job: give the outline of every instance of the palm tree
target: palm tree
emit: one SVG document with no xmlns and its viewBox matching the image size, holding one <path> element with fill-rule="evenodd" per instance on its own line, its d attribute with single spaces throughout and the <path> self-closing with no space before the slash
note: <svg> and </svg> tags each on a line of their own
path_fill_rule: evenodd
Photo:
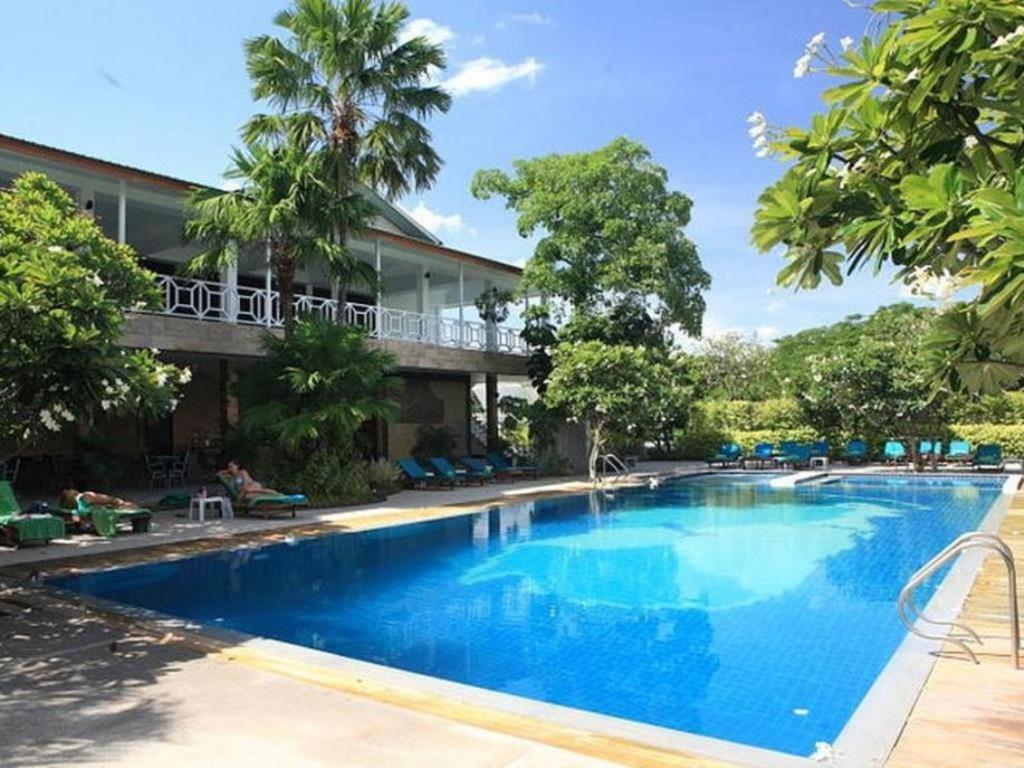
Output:
<svg viewBox="0 0 1024 768">
<path fill-rule="evenodd" d="M 277 131 L 277 118 L 287 116 L 299 142 L 309 142 L 327 152 L 330 185 L 343 201 L 362 196 L 363 184 L 389 198 L 432 185 L 442 161 L 431 145 L 431 134 L 422 122 L 436 112 L 448 112 L 451 96 L 428 80 L 446 66 L 444 49 L 422 37 L 403 39 L 402 30 L 409 14 L 405 6 L 396 2 L 377 4 L 369 0 L 296 0 L 274 20 L 288 34 L 285 40 L 267 34 L 246 41 L 245 52 L 255 98 L 274 106 L 278 115 L 254 115 L 242 132 L 247 141 L 256 141 Z M 333 230 L 339 244 L 366 224 L 364 219 L 339 217 Z M 349 254 L 338 268 L 343 286 L 366 275 L 359 272 L 359 261 Z M 344 205 L 342 211 L 353 211 L 353 205 Z"/>
<path fill-rule="evenodd" d="M 371 206 L 354 199 L 339 200 L 325 180 L 326 155 L 308 142 L 297 141 L 293 123 L 281 119 L 276 135 L 268 133 L 234 152 L 226 178 L 240 182 L 240 189 L 229 191 L 199 189 L 191 194 L 187 204 L 191 215 L 186 225 L 186 236 L 203 244 L 205 250 L 189 263 L 190 271 L 202 272 L 236 263 L 241 248 L 266 243 L 278 284 L 281 310 L 286 337 L 290 337 L 294 327 L 294 283 L 296 272 L 305 265 L 319 260 L 331 270 L 345 268 L 345 256 L 331 236 L 333 222 L 342 216 L 355 220 L 368 218 Z"/>
</svg>

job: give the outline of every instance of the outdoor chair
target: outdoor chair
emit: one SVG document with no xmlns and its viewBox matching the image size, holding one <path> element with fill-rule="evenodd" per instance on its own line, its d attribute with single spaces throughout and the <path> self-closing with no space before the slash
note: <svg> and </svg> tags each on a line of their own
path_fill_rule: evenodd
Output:
<svg viewBox="0 0 1024 768">
<path fill-rule="evenodd" d="M 169 476 L 166 466 L 163 461 L 156 459 L 147 452 L 144 456 L 145 465 L 148 476 L 149 487 L 152 489 L 158 482 L 167 487 Z"/>
<path fill-rule="evenodd" d="M 186 451 L 180 456 L 176 456 L 172 461 L 167 471 L 167 476 L 168 482 L 173 484 L 184 485 L 187 479 L 190 456 L 190 452 Z"/>
<path fill-rule="evenodd" d="M 40 543 L 47 544 L 53 539 L 65 536 L 65 524 L 60 518 L 49 514 L 34 514 L 24 515 L 9 481 L 0 481 L 0 536 L 16 547 L 28 543 Z"/>
<path fill-rule="evenodd" d="M 997 444 L 980 444 L 973 459 L 973 465 L 975 469 L 982 470 L 1001 471 L 1005 468 L 1002 447 Z"/>
<path fill-rule="evenodd" d="M 718 452 L 707 460 L 708 466 L 711 467 L 717 464 L 722 468 L 737 467 L 740 465 L 742 458 L 742 449 L 737 443 L 729 443 L 721 445 Z"/>
<path fill-rule="evenodd" d="M 902 442 L 890 440 L 885 443 L 883 450 L 883 457 L 886 463 L 898 464 L 899 463 L 905 463 L 907 459 L 907 453 L 906 448 Z"/>
<path fill-rule="evenodd" d="M 404 458 L 397 461 L 399 467 L 411 487 L 425 489 L 454 488 L 457 480 L 444 477 L 424 469 L 414 458 Z"/>
<path fill-rule="evenodd" d="M 972 462 L 973 457 L 970 442 L 961 440 L 954 440 L 950 442 L 946 457 L 946 461 L 952 463 L 964 464 Z"/>
<path fill-rule="evenodd" d="M 310 500 L 302 493 L 288 494 L 273 492 L 264 493 L 242 498 L 239 493 L 232 478 L 223 472 L 218 472 L 216 476 L 232 503 L 233 508 L 242 514 L 247 515 L 255 513 L 261 514 L 264 519 L 268 518 L 270 513 L 288 512 L 294 519 L 298 508 L 308 506 Z"/>
<path fill-rule="evenodd" d="M 486 457 L 489 464 L 498 472 L 514 476 L 528 475 L 535 477 L 539 476 L 540 468 L 536 466 L 528 465 L 512 465 L 503 454 L 496 452 L 487 452 Z"/>
<path fill-rule="evenodd" d="M 119 525 L 123 523 L 130 524 L 133 533 L 143 533 L 151 529 L 152 514 L 150 510 L 141 507 L 123 508 L 99 506 L 89 503 L 80 495 L 74 508 L 61 508 L 58 513 L 77 530 L 81 530 L 85 524 L 89 525 L 95 533 L 105 538 L 117 537 Z"/>
<path fill-rule="evenodd" d="M 773 444 L 765 442 L 755 444 L 752 454 L 746 457 L 743 463 L 744 467 L 751 466 L 759 469 L 763 469 L 767 466 L 774 466 L 775 462 L 775 452 Z"/>
<path fill-rule="evenodd" d="M 474 482 L 482 486 L 485 480 L 485 476 L 467 469 L 463 471 L 457 470 L 445 457 L 431 457 L 430 461 L 435 470 L 439 475 L 455 482 Z"/>
<path fill-rule="evenodd" d="M 848 464 L 863 464 L 867 462 L 868 456 L 868 448 L 866 442 L 860 439 L 854 439 L 847 443 L 843 453 L 843 459 Z"/>
<path fill-rule="evenodd" d="M 478 458 L 469 456 L 465 456 L 460 459 L 460 463 L 471 471 L 487 479 L 496 480 L 507 479 L 508 475 L 497 471 L 488 465 L 485 460 Z"/>
<path fill-rule="evenodd" d="M 783 447 L 783 454 L 777 459 L 780 465 L 793 467 L 793 469 L 810 467 L 812 455 L 812 448 L 808 445 L 797 443 L 785 443 L 782 445 L 788 445 L 788 450 Z"/>
</svg>

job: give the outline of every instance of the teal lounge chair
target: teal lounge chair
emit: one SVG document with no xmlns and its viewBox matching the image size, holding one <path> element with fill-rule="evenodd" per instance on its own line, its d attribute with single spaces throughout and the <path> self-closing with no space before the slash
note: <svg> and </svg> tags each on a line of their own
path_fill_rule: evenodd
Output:
<svg viewBox="0 0 1024 768">
<path fill-rule="evenodd" d="M 766 466 L 774 466 L 775 462 L 775 453 L 773 444 L 765 442 L 761 442 L 754 446 L 753 453 L 744 460 L 744 466 L 752 465 L 762 470 Z"/>
<path fill-rule="evenodd" d="M 52 539 L 65 537 L 65 526 L 63 520 L 50 514 L 32 515 L 24 515 L 9 481 L 0 481 L 0 536 L 16 547 L 28 543 L 39 543 L 48 544 Z"/>
<path fill-rule="evenodd" d="M 810 444 L 811 458 L 828 458 L 830 452 L 830 448 L 827 441 L 819 440 Z"/>
<path fill-rule="evenodd" d="M 907 456 L 907 452 L 903 443 L 899 441 L 894 441 L 890 440 L 885 443 L 883 450 L 883 457 L 886 462 L 895 464 L 906 462 Z"/>
<path fill-rule="evenodd" d="M 810 466 L 811 459 L 813 455 L 811 446 L 797 443 L 788 443 L 789 449 L 783 448 L 783 455 L 777 458 L 778 463 L 784 466 L 790 466 L 795 469 Z"/>
<path fill-rule="evenodd" d="M 454 488 L 456 481 L 425 470 L 415 459 L 411 458 L 398 459 L 397 464 L 409 483 L 413 487 L 429 489 L 446 488 Z"/>
<path fill-rule="evenodd" d="M 847 464 L 863 464 L 867 462 L 868 456 L 868 448 L 866 442 L 860 439 L 854 439 L 847 443 L 843 453 L 843 458 Z"/>
<path fill-rule="evenodd" d="M 971 462 L 973 458 L 970 442 L 961 440 L 954 440 L 950 442 L 946 457 L 947 462 L 964 464 Z"/>
<path fill-rule="evenodd" d="M 493 469 L 482 459 L 469 456 L 465 456 L 460 459 L 460 463 L 468 469 L 472 473 L 489 480 L 498 480 L 509 476 L 505 473 L 499 472 Z"/>
<path fill-rule="evenodd" d="M 717 464 L 724 468 L 731 466 L 739 466 L 742 458 L 742 449 L 737 443 L 728 443 L 722 445 L 719 449 L 718 453 L 711 457 L 707 460 L 708 466 L 711 467 Z"/>
<path fill-rule="evenodd" d="M 445 457 L 431 457 L 430 461 L 434 469 L 439 475 L 456 483 L 474 482 L 482 486 L 485 479 L 482 475 L 473 473 L 470 470 L 462 471 L 457 470 Z"/>
<path fill-rule="evenodd" d="M 308 498 L 303 494 L 265 493 L 247 497 L 243 500 L 239 495 L 232 477 L 223 472 L 217 472 L 217 478 L 229 497 L 235 509 L 240 513 L 246 515 L 259 512 L 265 520 L 272 513 L 288 512 L 294 518 L 297 512 L 297 508 L 307 506 L 309 502 Z"/>
<path fill-rule="evenodd" d="M 506 458 L 503 454 L 496 452 L 490 452 L 486 454 L 486 459 L 496 471 L 513 476 L 529 475 L 533 477 L 539 476 L 540 471 L 539 467 L 528 465 L 519 465 L 513 466 Z"/>
<path fill-rule="evenodd" d="M 1000 445 L 996 444 L 979 444 L 973 460 L 973 466 L 979 470 L 983 470 L 1002 471 L 1005 466 L 1002 449 Z"/>
</svg>

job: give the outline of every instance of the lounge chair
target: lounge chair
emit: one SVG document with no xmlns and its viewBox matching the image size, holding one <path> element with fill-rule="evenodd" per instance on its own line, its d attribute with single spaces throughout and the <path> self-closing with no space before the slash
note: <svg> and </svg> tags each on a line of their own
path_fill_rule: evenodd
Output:
<svg viewBox="0 0 1024 768">
<path fill-rule="evenodd" d="M 973 460 L 974 469 L 983 470 L 1002 471 L 1005 467 L 1001 445 L 995 444 L 979 444 Z"/>
<path fill-rule="evenodd" d="M 828 458 L 830 454 L 830 448 L 827 441 L 819 440 L 810 444 L 811 458 Z"/>
<path fill-rule="evenodd" d="M 843 453 L 843 459 L 848 464 L 863 464 L 867 462 L 868 456 L 868 448 L 866 442 L 860 439 L 854 439 L 847 443 Z"/>
<path fill-rule="evenodd" d="M 775 453 L 773 444 L 765 442 L 761 442 L 754 446 L 753 453 L 744 460 L 744 466 L 751 465 L 762 470 L 766 465 L 771 466 L 775 466 Z"/>
<path fill-rule="evenodd" d="M 886 463 L 905 463 L 907 458 L 907 453 L 906 448 L 902 442 L 890 440 L 885 443 L 883 450 L 883 457 Z"/>
<path fill-rule="evenodd" d="M 217 478 L 225 490 L 232 503 L 234 509 L 242 514 L 249 515 L 255 513 L 261 514 L 264 519 L 268 518 L 270 513 L 285 512 L 290 512 L 291 517 L 295 517 L 298 508 L 307 506 L 309 502 L 308 498 L 303 494 L 264 493 L 243 498 L 239 495 L 232 477 L 223 472 L 217 472 Z"/>
<path fill-rule="evenodd" d="M 707 460 L 708 466 L 711 467 L 717 464 L 724 468 L 731 466 L 739 466 L 742 459 L 742 449 L 737 443 L 728 443 L 722 445 L 719 449 L 718 453 L 711 457 Z"/>
<path fill-rule="evenodd" d="M 486 479 L 497 480 L 509 478 L 509 474 L 500 472 L 488 465 L 485 460 L 470 456 L 465 456 L 460 459 L 460 463 L 472 472 Z"/>
<path fill-rule="evenodd" d="M 474 482 L 482 486 L 485 480 L 485 476 L 479 473 L 475 473 L 469 470 L 459 471 L 445 457 L 432 457 L 430 461 L 435 470 L 439 475 L 456 483 Z"/>
<path fill-rule="evenodd" d="M 456 485 L 456 480 L 447 478 L 426 470 L 413 458 L 404 458 L 397 461 L 399 467 L 411 486 L 425 489 L 452 488 Z"/>
<path fill-rule="evenodd" d="M 783 447 L 783 454 L 777 458 L 778 463 L 783 466 L 790 466 L 795 469 L 810 466 L 812 455 L 812 448 L 808 445 L 796 443 L 788 443 L 788 450 Z"/>
<path fill-rule="evenodd" d="M 61 508 L 60 513 L 75 530 L 81 530 L 85 524 L 90 525 L 94 532 L 105 538 L 113 538 L 117 536 L 120 523 L 130 524 L 133 533 L 149 532 L 151 526 L 152 514 L 150 510 L 140 507 L 125 508 L 111 507 L 90 504 L 80 495 L 74 508 Z"/>
<path fill-rule="evenodd" d="M 16 547 L 27 543 L 40 542 L 47 545 L 52 539 L 61 538 L 65 535 L 65 523 L 58 517 L 48 514 L 37 514 L 23 515 L 22 510 L 16 499 L 13 489 L 9 481 L 0 481 L 0 533 L 4 539 Z"/>
<path fill-rule="evenodd" d="M 496 471 L 513 476 L 522 475 L 529 475 L 533 477 L 539 476 L 540 468 L 536 466 L 528 465 L 521 465 L 513 466 L 506 458 L 503 454 L 496 452 L 490 452 L 486 454 L 486 459 Z"/>
<path fill-rule="evenodd" d="M 946 462 L 965 464 L 971 462 L 974 457 L 971 448 L 970 442 L 961 440 L 954 440 L 950 442 L 946 457 Z"/>
</svg>

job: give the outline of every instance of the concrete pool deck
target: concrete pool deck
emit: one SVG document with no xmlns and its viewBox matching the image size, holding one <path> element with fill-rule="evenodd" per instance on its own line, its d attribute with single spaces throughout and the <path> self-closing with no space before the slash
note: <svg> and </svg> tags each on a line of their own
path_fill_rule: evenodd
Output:
<svg viewBox="0 0 1024 768">
<path fill-rule="evenodd" d="M 181 765 L 338 765 L 567 766 L 634 765 L 723 766 L 721 762 L 679 753 L 667 753 L 593 733 L 577 732 L 411 691 L 387 690 L 350 676 L 333 676 L 237 648 L 202 647 L 187 637 L 165 637 L 55 599 L 43 592 L 14 586 L 0 596 L 0 765 Z M 1024 672 L 1010 670 L 1006 620 L 1006 581 L 999 562 L 989 557 L 974 584 L 962 615 L 986 637 L 982 664 L 976 667 L 951 648 L 935 665 L 887 765 L 895 767 L 987 765 L 1024 767 Z M 509 500 L 579 488 L 571 481 L 554 485 L 525 483 L 468 490 L 449 506 L 416 507 L 417 497 L 352 512 L 328 513 L 325 520 L 298 520 L 301 527 L 356 530 L 453 514 L 492 500 L 497 489 Z M 302 532 L 292 520 L 271 521 L 269 526 L 203 540 L 193 535 L 149 551 L 155 554 Z M 1024 494 L 1017 494 L 999 532 L 1016 552 L 1019 571 L 1024 574 Z M 147 553 L 131 550 L 166 542 L 154 539 L 127 549 L 79 548 L 83 566 L 134 560 Z M 46 570 L 59 564 L 44 557 L 33 562 Z M 428 492 L 424 498 L 435 504 L 446 494 Z M 660 468 L 691 471 L 703 467 L 674 465 Z M 145 538 L 128 535 L 114 542 Z"/>
</svg>

